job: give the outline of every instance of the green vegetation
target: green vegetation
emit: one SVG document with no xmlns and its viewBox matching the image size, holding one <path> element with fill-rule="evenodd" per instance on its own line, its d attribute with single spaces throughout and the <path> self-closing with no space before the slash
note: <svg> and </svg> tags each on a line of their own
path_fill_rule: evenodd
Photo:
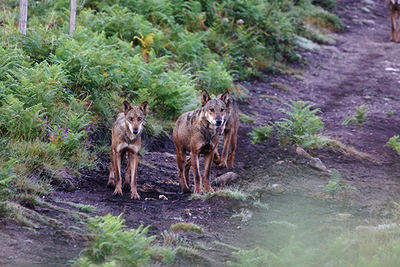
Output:
<svg viewBox="0 0 400 267">
<path fill-rule="evenodd" d="M 187 232 L 195 232 L 202 233 L 204 232 L 203 228 L 193 223 L 184 222 L 180 222 L 178 223 L 172 224 L 170 227 L 170 231 L 177 231 L 181 230 Z"/>
<path fill-rule="evenodd" d="M 147 266 L 152 258 L 162 260 L 166 263 L 173 263 L 174 255 L 170 249 L 158 247 L 152 244 L 156 236 L 147 237 L 148 227 L 139 226 L 139 228 L 127 230 L 123 220 L 120 215 L 116 217 L 109 214 L 103 217 L 90 218 L 87 227 L 91 231 L 90 240 L 87 247 L 83 252 L 83 256 L 76 261 L 77 266 Z"/>
<path fill-rule="evenodd" d="M 241 112 L 239 114 L 239 118 L 240 122 L 245 123 L 254 123 L 255 119 Z"/>
<path fill-rule="evenodd" d="M 284 104 L 289 108 L 279 110 L 289 118 L 283 118 L 276 122 L 269 122 L 267 125 L 254 127 L 252 132 L 249 134 L 253 143 L 263 142 L 275 135 L 279 138 L 281 145 L 285 145 L 292 144 L 296 146 L 300 146 L 306 148 L 318 148 L 326 144 L 326 138 L 323 138 L 318 132 L 324 128 L 323 123 L 320 117 L 315 114 L 320 113 L 320 109 L 312 109 L 313 105 L 302 101 L 292 101 L 289 105 L 289 103 Z"/>
<path fill-rule="evenodd" d="M 96 211 L 96 208 L 94 206 L 90 205 L 86 205 L 78 203 L 70 202 L 62 202 L 72 207 L 79 209 L 81 212 L 92 213 Z"/>
<path fill-rule="evenodd" d="M 328 183 L 325 187 L 326 191 L 333 197 L 338 194 L 342 194 L 344 199 L 348 194 L 348 190 L 355 190 L 356 188 L 347 184 L 345 180 L 343 180 L 340 174 L 336 169 L 332 169 L 331 172 L 331 177 Z"/>
<path fill-rule="evenodd" d="M 394 136 L 389 139 L 389 141 L 385 144 L 390 147 L 397 152 L 398 155 L 400 155 L 400 142 L 398 141 L 399 137 L 400 136 Z"/>
<path fill-rule="evenodd" d="M 357 125 L 361 125 L 360 126 L 368 120 L 367 116 L 366 118 L 366 114 L 368 111 L 368 106 L 366 105 L 360 105 L 357 109 L 355 115 L 344 120 L 342 124 L 343 125 L 348 125 L 349 123 Z"/>
<path fill-rule="evenodd" d="M 235 188 L 229 189 L 231 188 L 224 188 L 226 189 L 217 190 L 213 192 L 209 192 L 202 194 L 192 194 L 190 197 L 191 200 L 195 200 L 199 199 L 206 200 L 216 196 L 218 197 L 234 199 L 242 201 L 246 200 L 248 196 L 247 194 Z"/>
<path fill-rule="evenodd" d="M 283 91 L 289 92 L 291 90 L 290 87 L 287 86 L 281 83 L 276 82 L 272 82 L 270 85 L 273 87 L 274 87 Z"/>
</svg>

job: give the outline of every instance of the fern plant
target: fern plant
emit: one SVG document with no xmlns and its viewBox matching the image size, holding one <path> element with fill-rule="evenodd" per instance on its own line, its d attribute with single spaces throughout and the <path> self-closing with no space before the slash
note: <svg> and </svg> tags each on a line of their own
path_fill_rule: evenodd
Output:
<svg viewBox="0 0 400 267">
<path fill-rule="evenodd" d="M 342 193 L 344 197 L 346 197 L 348 193 L 349 190 L 355 190 L 355 187 L 348 185 L 342 178 L 340 174 L 336 169 L 332 169 L 331 172 L 331 177 L 328 183 L 325 187 L 326 191 L 333 197 L 338 193 Z"/>
<path fill-rule="evenodd" d="M 368 111 L 368 106 L 366 105 L 360 105 L 357 109 L 355 115 L 351 117 L 347 118 L 343 121 L 342 125 L 348 125 L 349 123 L 357 125 L 361 125 L 360 126 L 365 123 L 368 119 L 366 116 L 366 114 Z"/>
<path fill-rule="evenodd" d="M 278 121 L 274 122 L 270 122 L 266 125 L 253 128 L 253 131 L 250 133 L 253 143 L 261 142 L 266 140 L 275 135 L 279 138 L 281 145 L 286 145 L 291 144 L 307 148 L 317 148 L 322 146 L 325 144 L 325 140 L 318 132 L 324 128 L 321 118 L 316 114 L 320 112 L 320 108 L 312 109 L 314 105 L 301 101 L 291 101 L 291 103 L 286 103 L 287 109 L 279 109 L 283 114 L 287 115 L 287 118 L 282 118 Z"/>
<path fill-rule="evenodd" d="M 389 139 L 389 141 L 385 144 L 390 147 L 397 152 L 398 155 L 400 155 L 400 142 L 398 140 L 400 137 L 398 136 L 394 136 Z"/>
<path fill-rule="evenodd" d="M 127 230 L 123 220 L 120 215 L 116 217 L 109 214 L 103 217 L 90 218 L 87 225 L 87 226 L 91 233 L 90 241 L 87 248 L 82 251 L 84 256 L 77 260 L 77 264 L 80 266 L 89 266 L 101 264 L 109 264 L 121 266 L 144 266 L 149 263 L 151 256 L 150 244 L 155 238 L 155 236 L 146 237 L 149 227 L 140 226 L 136 229 Z"/>
</svg>

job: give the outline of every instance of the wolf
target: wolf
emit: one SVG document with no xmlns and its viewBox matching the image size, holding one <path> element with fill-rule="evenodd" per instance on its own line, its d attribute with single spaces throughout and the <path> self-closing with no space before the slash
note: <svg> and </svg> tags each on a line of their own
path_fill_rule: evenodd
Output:
<svg viewBox="0 0 400 267">
<path fill-rule="evenodd" d="M 141 135 L 145 121 L 146 116 L 148 112 L 148 102 L 144 102 L 139 106 L 131 106 L 128 101 L 124 101 L 123 106 L 124 112 L 118 114 L 115 122 L 112 127 L 112 140 L 110 152 L 110 158 L 111 160 L 109 178 L 107 185 L 115 185 L 114 195 L 118 194 L 122 195 L 121 163 L 122 158 L 125 153 L 129 154 L 126 173 L 125 176 L 125 185 L 130 185 L 131 189 L 131 198 L 140 199 L 140 197 L 137 191 L 137 178 L 138 158 L 138 154 L 141 148 Z"/>
<path fill-rule="evenodd" d="M 224 142 L 222 152 L 220 158 L 217 150 L 214 156 L 214 163 L 222 167 L 233 168 L 234 165 L 235 155 L 237 144 L 237 139 L 239 124 L 239 110 L 237 101 L 231 96 L 229 96 L 229 101 L 227 105 L 227 113 L 225 122 L 221 129 L 224 135 Z M 222 95 L 216 96 L 221 97 Z"/>
<path fill-rule="evenodd" d="M 203 90 L 201 93 L 201 108 L 182 114 L 177 120 L 173 132 L 173 140 L 176 150 L 176 157 L 178 169 L 179 182 L 183 193 L 190 193 L 189 172 L 191 166 L 194 179 L 194 193 L 202 193 L 203 191 L 213 191 L 209 179 L 211 163 L 216 152 L 219 137 L 221 132 L 221 128 L 225 122 L 227 114 L 227 105 L 229 101 L 229 92 L 226 92 L 219 97 L 211 99 L 207 91 Z M 200 154 L 204 154 L 204 177 L 201 176 L 200 169 L 199 158 Z M 190 151 L 190 158 L 186 163 L 186 152 Z"/>
</svg>

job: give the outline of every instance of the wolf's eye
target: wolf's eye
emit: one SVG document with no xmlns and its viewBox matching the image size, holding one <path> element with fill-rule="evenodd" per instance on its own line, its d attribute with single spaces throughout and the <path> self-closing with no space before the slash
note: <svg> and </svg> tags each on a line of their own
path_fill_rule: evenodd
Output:
<svg viewBox="0 0 400 267">
<path fill-rule="evenodd" d="M 142 119 L 142 117 L 138 117 L 138 121 L 141 121 Z"/>
<path fill-rule="evenodd" d="M 210 112 L 214 112 L 215 110 L 212 108 L 210 108 Z"/>
<path fill-rule="evenodd" d="M 224 112 L 226 110 L 222 108 L 221 111 L 222 112 Z"/>
<path fill-rule="evenodd" d="M 130 117 L 128 117 L 128 121 L 132 122 L 133 119 Z"/>
</svg>

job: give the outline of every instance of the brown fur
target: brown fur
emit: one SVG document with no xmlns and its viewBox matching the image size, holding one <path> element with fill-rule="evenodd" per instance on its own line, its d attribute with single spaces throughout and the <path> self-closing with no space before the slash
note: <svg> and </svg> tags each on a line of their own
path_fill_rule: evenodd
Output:
<svg viewBox="0 0 400 267">
<path fill-rule="evenodd" d="M 392 33 L 390 39 L 390 41 L 400 42 L 400 0 L 388 0 L 388 8 L 390 12 L 391 22 L 392 29 Z M 396 12 L 399 20 L 398 23 L 397 28 L 396 25 Z M 398 28 L 398 30 L 395 29 Z"/>
<path fill-rule="evenodd" d="M 190 192 L 189 184 L 189 170 L 191 165 L 194 178 L 194 193 L 200 193 L 203 191 L 213 191 L 209 180 L 210 168 L 212 160 L 217 148 L 219 136 L 221 128 L 224 124 L 227 110 L 226 106 L 229 100 L 229 93 L 227 92 L 218 98 L 211 99 L 207 92 L 203 91 L 201 94 L 202 107 L 196 110 L 184 113 L 177 119 L 173 132 L 173 139 L 176 150 L 176 156 L 178 168 L 178 173 L 180 185 L 183 193 Z M 204 154 L 204 176 L 201 177 L 199 159 L 200 154 Z M 186 152 L 190 151 L 190 160 L 186 161 Z"/>
<path fill-rule="evenodd" d="M 239 123 L 239 110 L 238 105 L 235 99 L 230 96 L 229 101 L 227 105 L 227 116 L 224 124 L 222 128 L 224 135 L 224 143 L 222 151 L 221 158 L 220 158 L 217 150 L 214 156 L 214 162 L 218 165 L 224 167 L 233 168 L 234 164 L 235 155 L 237 144 L 237 139 Z M 217 96 L 220 97 L 221 95 Z"/>
<path fill-rule="evenodd" d="M 108 185 L 115 185 L 114 195 L 118 194 L 122 195 L 121 163 L 122 158 L 125 153 L 129 154 L 126 173 L 125 176 L 125 185 L 130 184 L 131 190 L 131 198 L 140 199 L 140 197 L 137 191 L 137 178 L 138 158 L 138 154 L 141 147 L 141 134 L 146 115 L 148 112 L 148 106 L 147 102 L 143 102 L 139 107 L 135 106 L 132 107 L 127 101 L 124 101 L 124 112 L 118 114 L 112 128 L 112 142 L 110 152 L 110 157 L 111 161 Z"/>
</svg>

